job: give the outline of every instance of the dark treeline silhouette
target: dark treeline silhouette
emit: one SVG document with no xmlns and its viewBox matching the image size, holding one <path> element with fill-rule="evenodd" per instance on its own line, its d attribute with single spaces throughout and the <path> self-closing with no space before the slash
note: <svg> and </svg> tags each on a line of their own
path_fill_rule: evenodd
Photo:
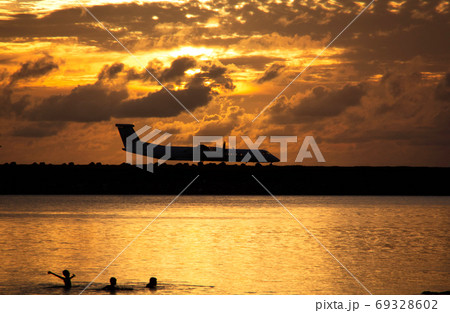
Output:
<svg viewBox="0 0 450 313">
<path fill-rule="evenodd" d="M 255 166 L 216 164 L 183 164 L 155 166 L 153 174 L 128 164 L 116 165 L 103 165 L 99 163 L 86 165 L 65 164 L 61 165 L 48 165 L 44 164 L 18 165 L 13 163 L 0 165 L 0 194 L 177 194 L 197 175 L 201 176 L 187 189 L 185 194 L 219 195 L 223 194 L 238 195 L 267 195 L 266 191 L 253 179 L 252 174 L 265 185 L 274 195 L 298 195 L 450 195 L 450 190 L 445 183 L 450 175 L 450 168 L 402 167 L 327 167 L 259 165 Z"/>
</svg>

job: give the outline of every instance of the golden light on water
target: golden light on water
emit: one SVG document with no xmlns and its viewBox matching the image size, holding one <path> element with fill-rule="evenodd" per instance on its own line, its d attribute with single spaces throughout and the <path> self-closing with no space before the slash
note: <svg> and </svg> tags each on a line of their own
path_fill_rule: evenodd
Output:
<svg viewBox="0 0 450 313">
<path fill-rule="evenodd" d="M 151 225 L 98 279 L 85 294 L 105 294 L 100 289 L 111 276 L 117 277 L 119 285 L 133 287 L 133 294 L 151 294 L 144 286 L 151 275 L 158 278 L 159 294 L 365 294 L 364 289 L 281 207 L 269 197 L 228 196 L 227 204 L 219 205 L 222 197 L 206 196 L 184 196 Z M 446 285 L 445 271 L 436 270 L 422 276 L 420 268 L 441 268 L 445 262 L 445 212 L 448 202 L 428 197 L 405 198 L 355 197 L 283 197 L 279 198 L 289 209 L 361 282 L 375 294 L 418 294 L 426 284 Z M 161 211 L 161 205 L 171 197 L 161 196 L 130 196 L 121 204 L 118 196 L 85 196 L 47 197 L 33 196 L 33 205 L 26 204 L 29 199 L 17 197 L 6 198 L 0 213 L 9 215 L 9 222 L 0 219 L 2 229 L 8 229 L 8 246 L 20 247 L 20 252 L 2 247 L 4 264 L 9 271 L 0 271 L 1 281 L 10 281 L 12 286 L 20 286 L 23 278 L 14 274 L 14 281 L 10 277 L 15 270 L 28 268 L 27 282 L 40 286 L 31 293 L 61 293 L 62 289 L 46 288 L 58 283 L 44 274 L 50 268 L 67 268 L 76 275 L 72 292 L 77 293 L 106 265 Z M 426 237 L 429 249 L 424 249 L 416 243 Z M 408 218 L 397 218 L 406 209 Z M 420 210 L 423 205 L 431 205 L 428 211 Z M 416 284 L 420 276 L 421 285 Z"/>
</svg>

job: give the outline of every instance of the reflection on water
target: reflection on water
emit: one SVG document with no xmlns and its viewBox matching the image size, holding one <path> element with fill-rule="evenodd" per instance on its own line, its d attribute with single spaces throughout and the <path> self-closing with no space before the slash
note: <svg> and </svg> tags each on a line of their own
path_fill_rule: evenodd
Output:
<svg viewBox="0 0 450 313">
<path fill-rule="evenodd" d="M 117 277 L 117 285 L 134 289 L 117 291 L 121 294 L 364 294 L 364 290 L 269 196 L 182 196 L 157 219 L 142 236 L 109 267 L 85 293 L 90 294 L 108 294 L 102 287 L 108 284 L 111 276 Z M 172 196 L 0 196 L 0 247 L 2 258 L 0 265 L 0 294 L 77 294 L 172 200 Z M 279 198 L 293 214 L 374 294 L 419 294 L 425 290 L 448 290 L 450 284 L 449 231 L 450 197 L 314 197 L 286 196 Z M 77 275 L 72 282 L 74 286 L 69 292 L 59 287 L 60 280 L 46 273 L 50 270 L 60 273 L 64 268 Z M 145 286 L 152 275 L 158 278 L 158 288 L 152 291 Z"/>
</svg>

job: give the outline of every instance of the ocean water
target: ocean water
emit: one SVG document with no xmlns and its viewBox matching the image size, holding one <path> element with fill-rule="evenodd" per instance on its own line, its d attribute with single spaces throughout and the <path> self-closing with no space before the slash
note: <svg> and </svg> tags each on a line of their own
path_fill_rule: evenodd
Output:
<svg viewBox="0 0 450 313">
<path fill-rule="evenodd" d="M 112 276 L 117 278 L 118 285 L 131 290 L 118 290 L 117 294 L 365 294 L 364 288 L 357 282 L 282 207 L 269 196 L 182 196 L 165 210 L 95 281 L 83 294 L 109 294 L 102 290 Z M 0 294 L 79 294 L 172 200 L 174 196 L 0 196 Z M 450 222 L 450 197 L 279 196 L 280 201 L 373 294 L 419 294 L 425 290 L 441 291 L 450 289 Z M 59 274 L 65 269 L 75 274 L 72 290 L 61 289 L 62 281 L 46 272 L 50 270 Z M 154 290 L 145 289 L 145 285 L 151 276 L 158 277 L 158 288 Z"/>
</svg>

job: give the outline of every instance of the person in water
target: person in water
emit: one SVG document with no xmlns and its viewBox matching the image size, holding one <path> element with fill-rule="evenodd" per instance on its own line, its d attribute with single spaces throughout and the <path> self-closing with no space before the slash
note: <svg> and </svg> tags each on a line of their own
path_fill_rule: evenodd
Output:
<svg viewBox="0 0 450 313">
<path fill-rule="evenodd" d="M 155 277 L 151 277 L 148 284 L 147 283 L 146 287 L 151 289 L 155 289 L 157 285 L 157 278 Z"/>
<path fill-rule="evenodd" d="M 48 271 L 48 274 L 51 274 L 63 280 L 65 285 L 65 288 L 71 288 L 72 286 L 71 279 L 75 277 L 77 275 L 73 274 L 74 275 L 70 276 L 70 272 L 68 270 L 64 270 L 62 273 L 64 277 L 58 275 L 50 271 Z"/>
<path fill-rule="evenodd" d="M 120 289 L 117 285 L 117 279 L 115 277 L 111 277 L 110 280 L 110 285 L 105 286 L 103 289 L 104 290 L 116 290 Z"/>
</svg>

